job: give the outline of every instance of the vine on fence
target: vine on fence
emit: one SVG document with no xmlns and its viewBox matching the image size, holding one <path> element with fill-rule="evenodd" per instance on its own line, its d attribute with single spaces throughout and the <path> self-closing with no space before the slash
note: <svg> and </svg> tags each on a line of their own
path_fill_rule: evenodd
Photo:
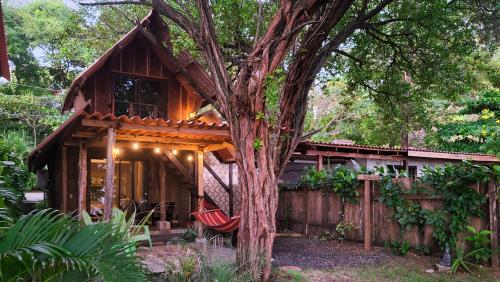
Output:
<svg viewBox="0 0 500 282">
<path fill-rule="evenodd" d="M 405 191 L 387 175 L 382 177 L 380 190 L 381 194 L 380 200 L 390 207 L 394 208 L 393 218 L 400 224 L 402 231 L 407 231 L 416 226 L 421 229 L 426 224 L 434 227 L 433 237 L 437 240 L 441 249 L 448 245 L 454 249 L 458 234 L 465 230 L 472 217 L 484 217 L 481 207 L 486 201 L 486 197 L 470 186 L 488 182 L 491 172 L 488 167 L 473 164 L 469 162 L 446 164 L 442 167 L 424 167 L 423 175 L 419 182 L 422 191 L 428 195 L 441 196 L 443 200 L 443 205 L 440 209 L 434 210 L 423 209 L 418 203 L 405 199 L 402 195 L 417 193 L 415 188 Z"/>
<path fill-rule="evenodd" d="M 492 171 L 488 167 L 474 164 L 465 161 L 460 163 L 446 164 L 441 167 L 425 167 L 421 179 L 409 190 L 403 190 L 399 183 L 379 169 L 376 173 L 381 174 L 379 201 L 383 202 L 394 210 L 392 217 L 401 226 L 401 232 L 408 231 L 417 226 L 421 231 L 426 224 L 434 228 L 433 236 L 443 250 L 447 245 L 455 249 L 458 234 L 465 231 L 472 217 L 483 217 L 482 205 L 486 202 L 486 197 L 472 187 L 487 182 L 492 175 Z M 307 169 L 302 176 L 298 185 L 292 188 L 306 187 L 310 189 L 320 189 L 324 192 L 333 192 L 341 198 L 341 222 L 344 223 L 344 202 L 357 203 L 359 199 L 357 173 L 345 166 L 338 166 L 331 170 L 317 170 L 313 167 Z M 443 206 L 437 210 L 423 209 L 419 203 L 409 200 L 404 196 L 418 193 L 441 197 L 443 201 Z"/>
</svg>

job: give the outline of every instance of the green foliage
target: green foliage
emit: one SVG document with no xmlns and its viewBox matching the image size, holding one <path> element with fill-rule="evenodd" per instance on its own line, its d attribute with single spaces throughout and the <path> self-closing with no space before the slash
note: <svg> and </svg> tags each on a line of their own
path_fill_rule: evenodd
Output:
<svg viewBox="0 0 500 282">
<path fill-rule="evenodd" d="M 479 263 L 481 261 L 486 262 L 490 259 L 491 255 L 491 251 L 489 243 L 490 243 L 490 239 L 489 239 L 491 232 L 490 230 L 483 230 L 477 231 L 473 226 L 466 226 L 467 230 L 470 235 L 464 238 L 471 243 L 471 252 L 477 251 L 472 255 L 472 259 Z"/>
<path fill-rule="evenodd" d="M 467 254 L 463 249 L 457 248 L 456 253 L 456 257 L 453 261 L 451 269 L 451 273 L 456 273 L 460 269 L 468 272 L 472 274 L 477 274 L 477 271 L 483 271 L 482 267 L 477 263 L 484 262 L 488 262 L 491 256 L 491 250 L 489 246 L 490 241 L 489 236 L 492 232 L 489 230 L 483 230 L 477 231 L 473 226 L 467 226 L 466 228 L 470 236 L 465 237 L 466 241 L 471 242 L 471 248 Z"/>
<path fill-rule="evenodd" d="M 189 226 L 185 231 L 182 236 L 182 239 L 187 242 L 194 242 L 197 237 L 198 237 L 198 233 L 195 227 L 193 226 Z"/>
<path fill-rule="evenodd" d="M 164 281 L 181 282 L 209 282 L 214 281 L 227 282 L 252 281 L 249 275 L 249 272 L 240 271 L 235 265 L 221 262 L 220 261 L 210 262 L 207 258 L 188 249 L 187 253 L 174 259 L 166 263 L 165 273 L 163 275 Z"/>
<path fill-rule="evenodd" d="M 457 114 L 453 115 L 443 122 L 436 125 L 438 130 L 433 134 L 428 137 L 428 142 L 434 142 L 436 146 L 440 149 L 452 151 L 479 152 L 483 153 L 498 154 L 500 150 L 500 90 L 487 90 L 482 92 L 476 97 L 468 98 L 462 103 L 463 107 Z"/>
<path fill-rule="evenodd" d="M 402 256 L 406 256 L 410 249 L 410 243 L 407 241 L 405 240 L 401 242 L 399 241 L 393 241 L 385 242 L 385 247 L 390 249 L 393 254 L 395 255 Z"/>
<path fill-rule="evenodd" d="M 346 235 L 352 231 L 358 229 L 358 227 L 356 224 L 349 222 L 341 221 L 336 225 L 335 230 L 336 232 L 340 241 L 344 241 L 346 239 Z"/>
<path fill-rule="evenodd" d="M 411 193 L 414 191 L 403 190 L 401 186 L 388 175 L 383 175 L 380 184 L 380 196 L 378 200 L 385 203 L 388 207 L 393 208 L 393 219 L 397 221 L 401 227 L 402 231 L 409 231 L 414 226 L 422 226 L 424 222 L 421 206 L 416 203 L 404 198 L 403 195 Z"/>
<path fill-rule="evenodd" d="M 0 266 L 1 280 L 6 281 L 24 280 L 37 281 L 44 281 L 53 279 L 67 281 L 71 280 L 76 281 L 100 279 L 104 281 L 145 281 L 145 276 L 138 257 L 128 251 L 134 243 L 129 243 L 126 239 L 127 235 L 124 229 L 107 222 L 102 222 L 82 227 L 76 218 L 49 209 L 31 213 L 20 218 L 0 239 Z"/>
<path fill-rule="evenodd" d="M 477 251 L 478 250 L 467 253 L 466 253 L 462 250 L 458 249 L 456 252 L 456 257 L 453 261 L 452 263 L 450 273 L 454 274 L 459 270 L 461 269 L 468 272 L 472 274 L 476 274 L 477 270 L 482 270 L 479 265 L 470 262 L 470 259 Z"/>
<path fill-rule="evenodd" d="M 325 192 L 333 192 L 345 201 L 352 203 L 357 203 L 359 195 L 359 193 L 356 189 L 358 186 L 357 173 L 345 166 L 339 165 L 332 169 L 328 170 L 322 170 L 318 171 L 315 167 L 308 167 L 303 173 L 300 178 L 298 186 L 294 188 L 302 187 L 306 187 L 310 189 L 320 189 Z"/>
<path fill-rule="evenodd" d="M 420 184 L 430 186 L 430 194 L 443 197 L 443 205 L 440 209 L 432 210 L 423 209 L 418 203 L 404 198 L 405 194 L 415 193 L 415 190 L 403 190 L 397 182 L 393 181 L 389 175 L 382 176 L 379 201 L 394 209 L 393 218 L 399 223 L 402 232 L 407 231 L 416 226 L 420 229 L 426 224 L 434 227 L 433 236 L 443 250 L 447 244 L 454 249 L 458 234 L 465 231 L 471 217 L 483 217 L 482 205 L 486 202 L 486 198 L 470 186 L 479 183 L 486 183 L 491 175 L 491 171 L 488 167 L 477 165 L 465 161 L 460 163 L 446 164 L 442 167 L 427 167 L 423 169 L 423 174 Z"/>
<path fill-rule="evenodd" d="M 483 211 L 481 207 L 486 201 L 486 197 L 475 190 L 471 186 L 482 183 L 486 183 L 489 179 L 491 172 L 489 168 L 464 161 L 460 163 L 447 164 L 442 167 L 436 167 L 432 168 L 428 167 L 424 168 L 423 173 L 422 182 L 431 185 L 434 194 L 443 196 L 443 206 L 442 210 L 447 213 L 447 220 L 443 222 L 443 216 L 438 214 L 428 213 L 432 217 L 427 221 L 435 223 L 433 236 L 437 239 L 443 249 L 447 242 L 450 247 L 454 247 L 458 234 L 464 231 L 472 217 L 483 217 Z"/>
<path fill-rule="evenodd" d="M 10 40 L 11 36 L 16 44 L 9 46 L 9 55 L 13 54 L 15 67 L 14 72 L 17 81 L 24 83 L 35 83 L 35 85 L 47 87 L 49 82 L 52 88 L 61 89 L 67 87 L 77 72 L 93 61 L 97 55 L 94 49 L 86 39 L 87 33 L 86 21 L 82 14 L 76 10 L 70 8 L 61 0 L 36 0 L 25 5 L 17 6 L 7 5 L 6 10 L 8 15 L 6 23 L 7 34 Z M 28 59 L 22 59 L 22 55 L 28 55 Z M 34 50 L 38 51 L 36 60 Z M 35 71 L 31 74 L 29 70 Z"/>
<path fill-rule="evenodd" d="M 328 182 L 329 177 L 328 176 L 328 172 L 325 170 L 317 170 L 315 167 L 311 166 L 312 167 L 307 167 L 303 173 L 300 177 L 299 185 L 296 187 L 300 187 L 303 186 L 312 189 L 317 189 L 326 187 Z"/>
<path fill-rule="evenodd" d="M 258 152 L 262 148 L 263 144 L 263 141 L 258 137 L 256 137 L 254 141 L 254 146 L 253 144 L 254 150 Z"/>
</svg>

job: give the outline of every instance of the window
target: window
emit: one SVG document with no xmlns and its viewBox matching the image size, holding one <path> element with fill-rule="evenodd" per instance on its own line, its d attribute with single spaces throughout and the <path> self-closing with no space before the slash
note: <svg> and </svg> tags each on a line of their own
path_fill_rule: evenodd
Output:
<svg viewBox="0 0 500 282">
<path fill-rule="evenodd" d="M 144 79 L 126 76 L 117 76 L 114 80 L 114 114 L 117 116 L 123 115 L 132 116 L 137 115 L 141 117 L 151 117 L 155 118 L 158 116 L 159 112 L 158 112 L 161 99 L 161 90 L 160 81 Z"/>
<path fill-rule="evenodd" d="M 146 188 L 144 190 L 144 165 L 142 161 L 128 161 L 120 160 L 115 163 L 115 170 L 113 202 L 113 207 L 117 207 L 124 210 L 132 206 L 137 206 L 146 202 L 147 196 Z M 96 216 L 101 216 L 104 212 L 104 206 L 106 167 L 106 160 L 96 159 L 92 159 L 90 172 L 91 178 L 89 197 L 90 214 Z"/>
</svg>

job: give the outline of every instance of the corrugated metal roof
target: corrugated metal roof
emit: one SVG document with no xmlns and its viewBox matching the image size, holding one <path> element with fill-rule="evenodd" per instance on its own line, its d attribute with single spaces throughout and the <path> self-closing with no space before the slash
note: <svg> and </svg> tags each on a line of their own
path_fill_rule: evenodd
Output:
<svg viewBox="0 0 500 282">
<path fill-rule="evenodd" d="M 451 151 L 439 150 L 424 148 L 410 147 L 406 148 L 396 147 L 382 146 L 378 146 L 358 144 L 352 144 L 348 142 L 341 142 L 335 141 L 331 142 L 311 141 L 304 141 L 303 144 L 314 146 L 322 146 L 342 148 L 356 148 L 374 150 L 392 150 L 400 152 L 406 152 L 410 151 L 419 152 L 440 153 L 447 154 L 468 155 L 473 156 L 481 156 L 496 157 L 495 155 L 491 154 L 480 153 L 462 152 Z"/>
</svg>

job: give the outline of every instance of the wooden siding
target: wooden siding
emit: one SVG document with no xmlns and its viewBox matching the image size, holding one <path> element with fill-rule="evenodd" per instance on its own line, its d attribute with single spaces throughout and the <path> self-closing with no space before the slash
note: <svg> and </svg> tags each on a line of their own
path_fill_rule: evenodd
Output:
<svg viewBox="0 0 500 282">
<path fill-rule="evenodd" d="M 340 221 L 340 209 L 341 205 L 340 198 L 332 193 L 323 193 L 317 190 L 299 190 L 295 191 L 283 191 L 279 193 L 279 202 L 276 216 L 279 228 L 305 233 L 307 228 L 307 235 L 319 235 L 323 230 L 334 231 L 336 226 Z M 400 232 L 399 224 L 392 219 L 393 210 L 377 200 L 378 196 L 377 189 L 372 187 L 371 205 L 372 241 L 377 245 L 383 245 L 385 241 L 399 240 Z M 345 221 L 355 224 L 358 228 L 347 235 L 348 239 L 360 242 L 364 237 L 364 222 L 363 218 L 364 208 L 364 195 L 361 187 L 359 188 L 360 195 L 358 204 L 345 203 Z M 407 240 L 412 246 L 425 245 L 434 251 L 438 251 L 438 246 L 433 236 L 433 227 L 426 224 L 420 232 L 417 227 L 403 233 L 403 240 Z M 406 197 L 412 201 L 419 202 L 423 209 L 438 209 L 442 204 L 442 198 L 419 195 L 411 195 Z M 489 214 L 485 211 L 485 218 L 473 218 L 470 223 L 477 229 L 489 229 Z M 462 234 L 459 238 L 459 244 L 465 244 Z M 485 187 L 481 187 L 481 193 L 485 192 Z"/>
<path fill-rule="evenodd" d="M 145 38 L 138 36 L 134 41 L 118 53 L 111 57 L 109 61 L 86 81 L 81 90 L 86 100 L 92 99 L 92 103 L 89 107 L 89 112 L 99 112 L 104 115 L 113 112 L 114 108 L 113 85 L 113 79 L 118 75 L 125 75 L 147 79 L 160 80 L 162 95 L 158 106 L 159 112 L 159 116 L 167 119 L 180 120 L 185 120 L 189 119 L 190 113 L 197 111 L 202 98 L 193 91 L 191 87 L 179 81 L 176 77 L 169 74 L 166 67 Z"/>
</svg>

